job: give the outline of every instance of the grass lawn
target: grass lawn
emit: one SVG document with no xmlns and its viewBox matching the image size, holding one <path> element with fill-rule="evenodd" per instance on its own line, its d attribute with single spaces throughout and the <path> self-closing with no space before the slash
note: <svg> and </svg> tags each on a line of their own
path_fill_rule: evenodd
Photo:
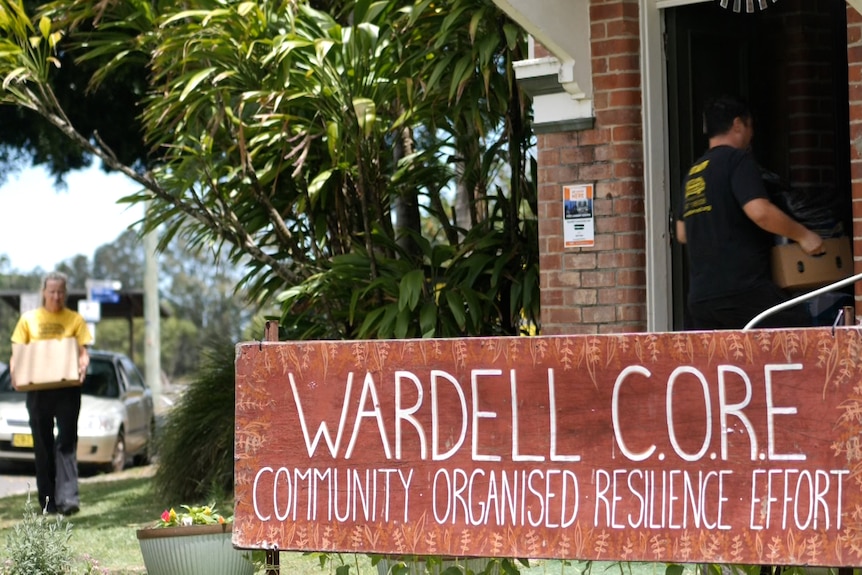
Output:
<svg viewBox="0 0 862 575">
<path fill-rule="evenodd" d="M 82 478 L 80 485 L 82 511 L 68 520 L 72 525 L 70 544 L 76 554 L 92 557 L 100 570 L 98 575 L 140 575 L 146 573 L 136 537 L 136 530 L 154 522 L 164 509 L 164 503 L 156 501 L 150 489 L 150 480 L 153 470 L 152 466 L 129 469 L 120 474 L 102 475 Z M 521 575 L 579 575 L 586 572 L 590 575 L 664 575 L 665 564 L 629 564 L 546 561 L 533 560 L 528 567 L 520 567 Z M 340 564 L 350 565 L 350 575 L 377 575 L 377 567 L 371 566 L 371 559 L 364 555 L 337 554 L 323 568 L 315 556 L 298 553 L 282 552 L 280 556 L 281 575 L 333 575 Z M 27 494 L 17 494 L 0 498 L 0 563 L 7 558 L 5 543 L 6 538 L 12 528 L 23 517 Z M 693 573 L 693 569 L 686 569 L 686 575 Z"/>
</svg>

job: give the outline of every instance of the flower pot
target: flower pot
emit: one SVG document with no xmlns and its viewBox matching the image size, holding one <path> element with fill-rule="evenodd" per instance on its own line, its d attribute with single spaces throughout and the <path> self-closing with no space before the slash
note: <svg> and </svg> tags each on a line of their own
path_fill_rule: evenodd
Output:
<svg viewBox="0 0 862 575">
<path fill-rule="evenodd" d="M 148 575 L 254 575 L 254 566 L 251 559 L 251 551 L 235 549 L 232 544 L 232 524 L 221 525 L 199 525 L 159 528 L 141 529 L 137 531 L 137 536 Z"/>
</svg>

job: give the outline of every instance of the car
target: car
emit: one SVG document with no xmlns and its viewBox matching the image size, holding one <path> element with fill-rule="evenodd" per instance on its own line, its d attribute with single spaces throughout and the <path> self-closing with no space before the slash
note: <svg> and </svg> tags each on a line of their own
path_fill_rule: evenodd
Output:
<svg viewBox="0 0 862 575">
<path fill-rule="evenodd" d="M 148 463 L 152 451 L 155 426 L 153 395 L 135 364 L 124 354 L 92 350 L 90 354 L 90 362 L 82 388 L 82 399 L 78 425 L 77 459 L 80 467 L 88 466 L 111 472 L 122 471 L 129 462 Z M 34 461 L 33 441 L 25 401 L 26 394 L 13 390 L 8 367 L 0 375 L 0 460 L 19 461 Z"/>
</svg>

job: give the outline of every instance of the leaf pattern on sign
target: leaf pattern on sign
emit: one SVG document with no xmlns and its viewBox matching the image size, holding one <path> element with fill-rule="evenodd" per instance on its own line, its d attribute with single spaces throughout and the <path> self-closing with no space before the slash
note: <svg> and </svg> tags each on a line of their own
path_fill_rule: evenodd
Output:
<svg viewBox="0 0 862 575">
<path fill-rule="evenodd" d="M 470 531 L 466 529 L 462 529 L 459 541 L 459 549 L 460 555 L 467 555 L 471 549 L 472 535 Z"/>
<path fill-rule="evenodd" d="M 608 552 L 608 542 L 609 534 L 605 531 L 603 529 L 596 539 L 594 545 L 594 550 L 597 559 L 601 559 L 604 554 Z"/>
<path fill-rule="evenodd" d="M 733 333 L 728 339 L 729 344 L 726 357 L 734 360 L 738 362 L 743 362 L 747 364 L 753 363 L 754 350 L 750 339 L 747 334 L 739 335 Z"/>
<path fill-rule="evenodd" d="M 568 371 L 574 368 L 575 352 L 574 346 L 570 338 L 556 338 L 553 340 L 556 347 L 556 354 L 558 362 L 563 365 L 564 371 Z"/>
<path fill-rule="evenodd" d="M 548 344 L 546 339 L 534 338 L 530 338 L 530 349 L 533 360 L 533 366 L 538 365 L 544 361 L 548 353 Z"/>
<path fill-rule="evenodd" d="M 468 357 L 466 341 L 460 339 L 456 340 L 453 340 L 452 345 L 453 357 L 457 368 L 463 369 L 467 369 L 467 359 Z"/>
<path fill-rule="evenodd" d="M 742 555 L 743 543 L 741 535 L 737 534 L 732 538 L 731 543 L 731 548 L 730 559 L 732 563 L 742 563 L 743 561 Z"/>
<path fill-rule="evenodd" d="M 624 561 L 628 561 L 631 556 L 633 551 L 634 543 L 630 536 L 626 536 L 626 540 L 622 547 L 621 558 Z"/>
<path fill-rule="evenodd" d="M 350 344 L 351 354 L 354 363 L 354 367 L 362 369 L 365 367 L 367 359 L 367 344 L 363 342 L 355 342 Z"/>
<path fill-rule="evenodd" d="M 601 351 L 598 338 L 592 337 L 586 337 L 583 349 L 583 359 L 586 365 L 589 375 L 594 385 L 598 390 L 598 385 L 596 377 L 596 373 L 595 366 L 601 362 Z"/>
<path fill-rule="evenodd" d="M 524 340 L 520 338 L 513 338 L 508 340 L 507 350 L 507 354 L 509 362 L 513 364 L 518 362 L 520 355 L 521 348 L 521 344 Z"/>
<path fill-rule="evenodd" d="M 698 334 L 697 338 L 700 343 L 700 347 L 701 353 L 705 354 L 707 361 L 707 365 L 711 367 L 716 348 L 716 339 L 714 333 L 703 332 Z"/>
<path fill-rule="evenodd" d="M 763 354 L 768 354 L 772 348 L 772 338 L 770 332 L 766 330 L 759 330 L 754 332 L 752 336 L 757 347 Z"/>
<path fill-rule="evenodd" d="M 693 339 L 686 334 L 679 333 L 672 335 L 672 351 L 671 356 L 683 363 L 693 363 L 694 359 L 694 348 L 692 340 Z"/>
</svg>

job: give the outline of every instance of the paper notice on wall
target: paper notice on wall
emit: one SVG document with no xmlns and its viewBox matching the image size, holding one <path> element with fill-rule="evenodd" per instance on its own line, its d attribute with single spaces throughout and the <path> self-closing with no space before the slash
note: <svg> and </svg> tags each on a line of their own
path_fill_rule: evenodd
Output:
<svg viewBox="0 0 862 575">
<path fill-rule="evenodd" d="M 594 192 L 593 184 L 582 184 L 578 185 L 567 185 L 563 187 L 564 229 L 564 248 L 589 247 L 594 246 L 595 236 L 595 222 L 593 206 Z"/>
</svg>

